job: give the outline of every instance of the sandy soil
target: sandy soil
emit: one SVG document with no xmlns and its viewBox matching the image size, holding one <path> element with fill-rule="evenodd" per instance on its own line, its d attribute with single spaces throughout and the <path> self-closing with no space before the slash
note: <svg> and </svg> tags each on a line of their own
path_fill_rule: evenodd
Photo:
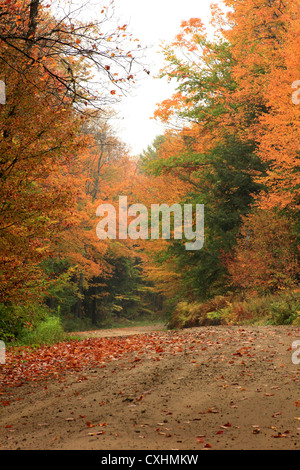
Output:
<svg viewBox="0 0 300 470">
<path fill-rule="evenodd" d="M 29 383 L 19 388 L 8 388 L 6 397 L 11 403 L 0 410 L 0 445 L 2 450 L 26 449 L 87 450 L 150 450 L 285 449 L 300 449 L 300 403 L 299 380 L 300 366 L 292 363 L 292 343 L 300 338 L 300 328 L 276 327 L 247 328 L 211 327 L 175 332 L 164 332 L 146 333 L 161 336 L 162 342 L 168 345 L 162 353 L 141 355 L 140 360 L 133 354 L 107 364 L 105 368 L 94 368 L 80 373 L 68 372 L 63 379 L 37 383 Z"/>
</svg>

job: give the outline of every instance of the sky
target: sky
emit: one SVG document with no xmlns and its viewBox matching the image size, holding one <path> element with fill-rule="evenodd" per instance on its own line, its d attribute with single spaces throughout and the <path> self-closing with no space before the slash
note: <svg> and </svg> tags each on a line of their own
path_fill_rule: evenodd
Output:
<svg viewBox="0 0 300 470">
<path fill-rule="evenodd" d="M 118 136 L 129 146 L 132 155 L 138 155 L 152 143 L 157 135 L 162 134 L 164 130 L 163 126 L 151 119 L 156 108 L 156 104 L 172 96 L 175 87 L 164 80 L 154 78 L 163 65 L 163 55 L 158 53 L 162 41 L 170 43 L 180 31 L 181 21 L 197 17 L 207 24 L 210 16 L 210 4 L 218 1 L 204 0 L 115 0 L 115 11 L 121 22 L 128 24 L 128 30 L 139 40 L 143 47 L 148 46 L 143 61 L 149 64 L 151 75 L 144 78 L 131 92 L 130 96 L 124 97 L 117 107 L 120 117 L 118 121 Z"/>
</svg>

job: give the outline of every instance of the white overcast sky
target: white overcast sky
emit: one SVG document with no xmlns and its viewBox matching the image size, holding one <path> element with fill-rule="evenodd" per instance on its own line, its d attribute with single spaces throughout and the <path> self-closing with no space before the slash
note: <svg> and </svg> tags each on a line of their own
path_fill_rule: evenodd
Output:
<svg viewBox="0 0 300 470">
<path fill-rule="evenodd" d="M 145 60 L 150 64 L 151 76 L 143 79 L 136 89 L 132 91 L 131 96 L 123 98 L 122 102 L 118 107 L 120 115 L 123 119 L 119 121 L 119 136 L 131 149 L 133 155 L 139 154 L 151 144 L 156 136 L 163 133 L 163 127 L 151 119 L 155 110 L 156 104 L 172 95 L 173 88 L 163 80 L 153 79 L 163 64 L 163 56 L 158 53 L 162 40 L 170 43 L 179 32 L 181 21 L 197 17 L 207 24 L 210 17 L 210 4 L 219 1 L 203 0 L 115 0 L 116 13 L 122 22 L 127 23 L 133 36 L 139 39 L 141 44 L 148 47 Z"/>
</svg>

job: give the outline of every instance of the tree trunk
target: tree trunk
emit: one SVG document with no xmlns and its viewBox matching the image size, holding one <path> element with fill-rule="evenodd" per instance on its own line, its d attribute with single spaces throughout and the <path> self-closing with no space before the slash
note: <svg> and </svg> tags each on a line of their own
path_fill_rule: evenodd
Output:
<svg viewBox="0 0 300 470">
<path fill-rule="evenodd" d="M 30 6 L 29 22 L 29 26 L 27 35 L 27 39 L 31 39 L 28 48 L 30 49 L 32 46 L 33 42 L 31 42 L 35 37 L 37 26 L 37 19 L 40 2 L 40 0 L 32 0 Z"/>
<path fill-rule="evenodd" d="M 84 278 L 83 277 L 83 273 L 80 273 L 79 282 L 79 294 L 80 296 L 76 303 L 74 310 L 75 317 L 77 318 L 81 318 L 82 310 L 82 304 L 83 286 L 83 282 Z"/>
</svg>

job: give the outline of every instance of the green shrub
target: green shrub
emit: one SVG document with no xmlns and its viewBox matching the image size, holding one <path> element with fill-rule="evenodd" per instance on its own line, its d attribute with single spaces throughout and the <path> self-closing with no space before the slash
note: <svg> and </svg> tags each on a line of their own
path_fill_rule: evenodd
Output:
<svg viewBox="0 0 300 470">
<path fill-rule="evenodd" d="M 276 294 L 270 294 L 262 296 L 254 295 L 246 299 L 232 299 L 221 296 L 219 296 L 205 303 L 196 303 L 180 302 L 173 313 L 169 326 L 172 328 L 182 328 L 215 325 L 264 325 L 268 324 L 273 325 L 300 325 L 300 292 L 295 291 L 286 291 Z"/>
<path fill-rule="evenodd" d="M 9 342 L 15 340 L 27 329 L 33 329 L 46 317 L 50 310 L 44 305 L 37 304 L 23 305 L 8 305 L 0 304 L 0 340 L 4 340 L 5 342 Z"/>
<path fill-rule="evenodd" d="M 218 312 L 229 305 L 230 299 L 223 296 L 218 296 L 204 303 L 195 302 L 191 303 L 185 302 L 180 302 L 173 313 L 169 326 L 172 328 L 187 328 L 214 325 L 218 325 L 223 323 L 221 316 Z"/>
<path fill-rule="evenodd" d="M 283 325 L 300 324 L 300 296 L 298 292 L 294 291 L 288 292 L 284 291 L 279 294 L 271 294 L 263 296 L 254 296 L 242 301 L 237 300 L 232 303 L 229 308 L 221 310 L 218 314 L 225 324 L 242 325 L 252 324 L 261 325 Z"/>
<path fill-rule="evenodd" d="M 270 313 L 270 320 L 272 324 L 277 325 L 285 325 L 298 324 L 300 316 L 300 298 L 294 295 L 295 296 L 285 296 L 272 304 L 270 308 L 271 312 Z"/>
<path fill-rule="evenodd" d="M 58 343 L 64 340 L 65 334 L 61 323 L 61 319 L 57 316 L 48 316 L 35 328 L 31 330 L 24 330 L 19 339 L 19 343 L 25 345 L 30 345 L 53 344 Z"/>
</svg>

